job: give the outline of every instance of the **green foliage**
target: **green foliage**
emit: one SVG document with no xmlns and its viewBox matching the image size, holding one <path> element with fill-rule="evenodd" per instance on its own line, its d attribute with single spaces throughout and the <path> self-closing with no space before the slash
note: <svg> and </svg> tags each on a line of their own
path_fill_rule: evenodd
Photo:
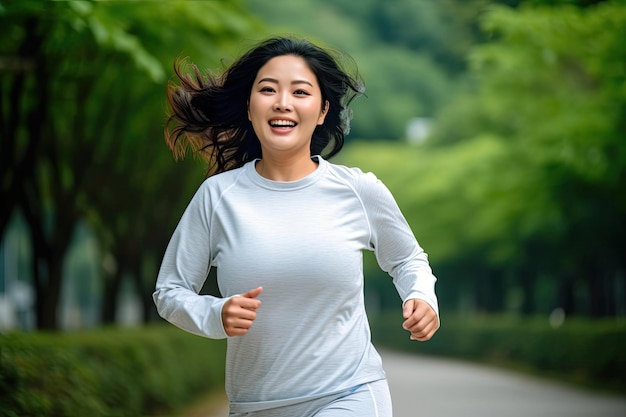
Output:
<svg viewBox="0 0 626 417">
<path fill-rule="evenodd" d="M 2 196 L 13 204 L 1 213 L 0 226 L 4 227 L 13 208 L 27 213 L 35 247 L 55 249 L 34 251 L 41 256 L 48 254 L 48 259 L 35 259 L 33 263 L 61 265 L 71 233 L 79 220 L 86 219 L 98 236 L 102 255 L 112 257 L 117 267 L 109 271 L 106 292 L 111 294 L 103 302 L 110 312 L 116 284 L 123 273 L 129 273 L 139 282 L 138 289 L 153 311 L 149 295 L 155 276 L 142 277 L 143 258 L 161 254 L 179 216 L 203 176 L 204 168 L 192 161 L 176 164 L 163 140 L 163 127 L 165 120 L 165 92 L 174 59 L 190 54 L 199 66 L 216 66 L 222 57 L 231 55 L 241 38 L 254 32 L 258 26 L 237 1 L 194 2 L 182 1 L 154 2 L 41 2 L 8 2 L 0 12 L 0 53 L 2 57 L 0 87 L 2 111 Z M 34 277 L 37 294 L 46 294 L 46 302 L 38 299 L 38 306 L 46 305 L 48 310 L 38 309 L 39 326 L 46 319 L 48 327 L 55 327 L 56 297 L 61 286 L 62 271 L 50 265 L 46 268 L 55 279 Z M 105 321 L 111 320 L 111 314 L 104 313 Z M 5 155 L 12 166 L 5 167 Z"/>
<path fill-rule="evenodd" d="M 444 9 L 437 3 L 413 0 L 390 3 L 378 0 L 359 2 L 328 0 L 313 2 L 294 2 L 286 0 L 270 1 L 248 1 L 249 8 L 268 24 L 267 34 L 294 34 L 308 37 L 320 43 L 346 52 L 355 59 L 366 86 L 366 96 L 356 100 L 352 106 L 355 115 L 350 136 L 361 139 L 380 139 L 395 140 L 404 138 L 407 122 L 413 117 L 432 117 L 456 88 L 456 82 L 450 74 L 459 71 L 449 68 L 463 60 L 459 50 L 455 52 L 454 64 L 438 60 L 437 51 L 442 51 L 441 44 L 429 39 L 444 39 L 452 45 L 456 41 L 471 42 L 473 38 L 464 33 L 458 36 L 449 36 L 449 28 L 444 25 L 445 17 L 458 16 L 456 8 Z M 458 2 L 457 6 L 476 11 L 478 3 Z M 306 19 L 285 20 L 285 16 L 306 16 Z M 425 42 L 418 49 L 410 42 Z M 415 15 L 425 25 L 415 24 Z M 412 27 L 410 33 L 405 31 L 406 27 Z"/>
<path fill-rule="evenodd" d="M 155 326 L 141 329 L 107 329 L 99 331 L 67 334 L 18 334 L 0 335 L 0 416 L 129 416 L 162 414 L 180 407 L 199 394 L 218 389 L 223 383 L 223 372 L 225 353 L 225 343 L 200 338 L 171 327 Z"/>
<path fill-rule="evenodd" d="M 535 184 L 522 172 L 511 169 L 515 162 L 508 159 L 506 145 L 496 138 L 486 136 L 470 142 L 464 142 L 455 147 L 441 148 L 420 147 L 385 142 L 365 143 L 352 143 L 346 147 L 338 162 L 374 172 L 391 190 L 417 236 L 435 263 L 444 263 L 455 258 L 462 257 L 469 247 L 485 247 L 494 242 L 493 251 L 484 253 L 482 259 L 493 263 L 508 262 L 517 254 L 514 247 L 517 241 L 528 237 L 541 230 L 545 231 L 550 218 L 546 214 L 549 203 L 546 196 L 536 195 L 534 199 L 525 200 L 516 196 L 531 192 Z M 523 213 L 543 213 L 541 217 L 530 218 L 524 223 L 516 222 Z M 499 171 L 504 167 L 509 167 L 496 177 L 493 171 Z M 453 230 L 453 239 L 448 233 Z"/>
<path fill-rule="evenodd" d="M 417 353 L 457 358 L 513 367 L 578 384 L 624 393 L 626 386 L 623 376 L 626 372 L 626 325 L 625 321 L 568 319 L 560 326 L 551 326 L 548 317 L 521 319 L 510 316 L 494 317 L 477 317 L 443 316 L 441 328 L 430 341 L 418 344 L 409 340 L 408 333 L 400 326 L 401 320 L 397 313 L 384 313 L 372 320 L 372 332 L 375 343 L 390 348 Z"/>
<path fill-rule="evenodd" d="M 435 273 L 439 277 L 438 292 L 443 310 L 548 312 L 557 307 L 567 308 L 567 297 L 571 296 L 575 305 L 567 313 L 585 315 L 596 296 L 587 289 L 588 279 L 602 283 L 602 275 L 587 276 L 584 267 L 589 258 L 572 259 L 573 254 L 562 249 L 566 245 L 575 245 L 581 242 L 562 242 L 563 235 L 584 226 L 563 217 L 563 208 L 540 169 L 533 169 L 531 163 L 522 155 L 513 155 L 506 142 L 495 136 L 482 136 L 450 146 L 415 146 L 385 142 L 350 143 L 335 161 L 374 172 L 390 188 L 419 241 L 428 254 Z M 366 262 L 365 269 L 367 282 L 389 306 L 398 300 L 375 262 Z M 579 263 L 578 280 L 571 288 L 563 287 L 571 272 L 568 265 L 573 262 Z M 604 308 L 618 304 L 621 296 L 618 291 L 613 298 L 605 300 Z M 604 254 L 618 254 L 617 248 L 598 243 Z M 620 285 L 609 279 L 605 285 Z M 584 247 L 589 254 L 596 248 Z M 609 276 L 617 271 L 607 268 Z"/>
<path fill-rule="evenodd" d="M 406 122 L 415 117 L 433 117 L 445 100 L 446 94 L 451 90 L 450 81 L 433 61 L 425 55 L 413 53 L 409 54 L 403 49 L 380 45 L 365 51 L 358 51 L 353 54 L 358 63 L 366 85 L 365 97 L 357 99 L 352 106 L 354 114 L 352 131 L 350 137 L 366 139 L 381 138 L 405 138 Z"/>
<path fill-rule="evenodd" d="M 560 283 L 571 290 L 576 282 L 583 282 L 590 292 L 588 310 L 593 315 L 603 315 L 614 311 L 611 298 L 605 298 L 603 288 L 610 288 L 625 268 L 623 255 L 626 251 L 626 242 L 622 232 L 626 217 L 626 175 L 626 142 L 622 139 L 626 121 L 626 69 L 623 58 L 626 54 L 626 5 L 622 2 L 607 2 L 591 7 L 523 7 L 517 10 L 503 7 L 492 7 L 482 21 L 484 30 L 493 35 L 493 40 L 474 49 L 470 55 L 472 83 L 468 90 L 439 115 L 432 141 L 439 145 L 464 142 L 474 143 L 488 133 L 507 146 L 491 173 L 493 180 L 481 185 L 505 191 L 507 179 L 513 179 L 523 188 L 511 188 L 524 208 L 510 216 L 498 209 L 493 217 L 523 227 L 520 234 L 510 230 L 511 243 L 517 243 L 520 256 L 516 262 L 524 268 L 560 276 Z M 534 211 L 528 202 L 539 199 Z M 506 242 L 493 242 L 501 249 Z M 512 193 L 504 201 L 513 202 Z M 503 261 L 516 261 L 505 255 Z M 562 301 L 573 308 L 572 302 Z"/>
<path fill-rule="evenodd" d="M 493 7 L 483 20 L 484 30 L 494 34 L 495 40 L 474 50 L 470 56 L 477 87 L 459 101 L 460 108 L 442 114 L 441 131 L 435 138 L 444 141 L 461 140 L 489 131 L 499 134 L 521 153 L 543 165 L 558 165 L 589 181 L 604 180 L 611 177 L 614 181 L 624 167 L 626 152 L 622 145 L 620 129 L 624 124 L 623 104 L 626 100 L 626 71 L 622 58 L 626 52 L 622 39 L 626 36 L 626 6 L 612 3 L 583 10 L 571 7 L 553 8 L 523 8 L 519 10 Z M 465 119 L 482 121 L 469 126 L 455 121 Z M 480 105 L 469 106 L 470 100 Z"/>
</svg>

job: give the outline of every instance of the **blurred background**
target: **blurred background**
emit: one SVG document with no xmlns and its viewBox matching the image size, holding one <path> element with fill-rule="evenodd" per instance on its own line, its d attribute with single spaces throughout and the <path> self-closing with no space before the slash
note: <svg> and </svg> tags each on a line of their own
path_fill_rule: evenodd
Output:
<svg viewBox="0 0 626 417">
<path fill-rule="evenodd" d="M 586 1 L 363 1 L 335 0 L 303 1 L 263 1 L 65 2 L 43 1 L 2 1 L 0 5 L 1 141 L 2 185 L 0 282 L 1 328 L 66 329 L 115 322 L 138 323 L 155 319 L 150 295 L 163 250 L 186 204 L 204 176 L 201 160 L 174 161 L 163 140 L 165 84 L 172 78 L 172 62 L 181 55 L 209 71 L 218 69 L 256 42 L 271 34 L 304 36 L 353 56 L 366 83 L 366 95 L 353 103 L 354 116 L 345 151 L 336 161 L 375 172 L 394 193 L 440 279 L 438 287 L 442 312 L 544 314 L 560 309 L 566 316 L 611 317 L 626 316 L 626 93 L 624 7 L 610 2 Z M 381 308 L 398 307 L 395 291 L 370 262 L 367 276 L 372 298 Z"/>
<path fill-rule="evenodd" d="M 390 187 L 439 278 L 437 289 L 444 324 L 496 319 L 518 329 L 539 322 L 554 330 L 576 319 L 592 328 L 610 327 L 624 348 L 626 301 L 626 9 L 625 1 L 558 0 L 405 0 L 43 1 L 0 0 L 0 330 L 4 332 L 69 331 L 115 326 L 138 327 L 159 321 L 151 297 L 160 259 L 182 211 L 204 177 L 205 165 L 194 156 L 175 162 L 164 141 L 165 91 L 175 58 L 187 56 L 199 67 L 217 71 L 258 41 L 270 35 L 299 35 L 352 56 L 366 84 L 366 96 L 354 101 L 352 127 L 346 146 L 334 161 L 374 172 Z M 374 322 L 388 311 L 398 314 L 399 299 L 392 284 L 370 255 L 366 256 L 367 305 Z M 614 350 L 604 367 L 625 366 L 624 351 Z"/>
</svg>

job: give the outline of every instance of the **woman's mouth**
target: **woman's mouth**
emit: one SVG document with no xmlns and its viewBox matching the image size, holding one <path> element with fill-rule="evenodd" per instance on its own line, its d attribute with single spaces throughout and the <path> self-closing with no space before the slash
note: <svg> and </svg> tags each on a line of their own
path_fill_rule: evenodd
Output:
<svg viewBox="0 0 626 417">
<path fill-rule="evenodd" d="M 274 119 L 276 120 L 271 120 L 269 121 L 269 125 L 273 128 L 285 129 L 294 127 L 298 124 L 295 122 L 290 120 L 278 119 Z"/>
</svg>

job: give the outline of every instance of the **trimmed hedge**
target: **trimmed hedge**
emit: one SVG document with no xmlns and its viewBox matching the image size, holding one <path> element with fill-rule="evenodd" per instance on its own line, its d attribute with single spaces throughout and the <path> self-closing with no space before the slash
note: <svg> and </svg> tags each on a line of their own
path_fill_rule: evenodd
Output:
<svg viewBox="0 0 626 417">
<path fill-rule="evenodd" d="M 626 320 L 607 319 L 601 320 L 567 319 L 563 325 L 553 328 L 546 318 L 526 319 L 507 317 L 487 317 L 477 318 L 442 317 L 442 326 L 430 341 L 417 344 L 409 340 L 408 332 L 401 328 L 402 320 L 395 311 L 374 316 L 371 321 L 374 341 L 379 346 L 417 353 L 451 357 L 512 367 L 590 387 L 626 393 Z"/>
<path fill-rule="evenodd" d="M 136 416 L 162 414 L 182 406 L 202 393 L 224 386 L 225 343 L 192 335 L 168 325 L 160 325 L 142 328 L 124 329 L 112 328 L 72 333 L 14 333 L 0 336 L 0 416 L 89 416 Z"/>
</svg>

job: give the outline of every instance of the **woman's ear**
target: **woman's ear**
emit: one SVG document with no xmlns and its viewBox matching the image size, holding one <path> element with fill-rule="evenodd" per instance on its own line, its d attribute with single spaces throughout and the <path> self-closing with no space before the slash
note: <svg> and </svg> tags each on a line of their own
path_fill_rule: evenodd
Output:
<svg viewBox="0 0 626 417">
<path fill-rule="evenodd" d="M 250 103 L 248 99 L 247 101 L 247 105 L 246 103 L 247 111 L 247 116 L 249 121 L 251 121 L 250 110 Z"/>
<path fill-rule="evenodd" d="M 318 119 L 318 125 L 322 125 L 328 112 L 330 105 L 329 101 L 327 100 L 326 100 L 323 108 Z"/>
</svg>

